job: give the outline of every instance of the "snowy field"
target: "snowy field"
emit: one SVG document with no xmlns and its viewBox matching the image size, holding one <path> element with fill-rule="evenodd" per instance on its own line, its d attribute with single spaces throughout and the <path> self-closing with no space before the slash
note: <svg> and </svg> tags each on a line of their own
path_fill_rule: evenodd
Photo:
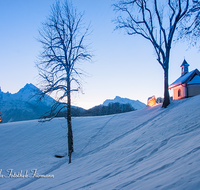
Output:
<svg viewBox="0 0 200 190">
<path fill-rule="evenodd" d="M 63 154 L 67 153 L 66 120 L 62 118 L 58 118 L 46 123 L 38 123 L 37 120 L 29 121 L 0 124 L 0 189 L 5 190 L 16 189 L 25 190 L 38 189 L 45 190 L 49 189 L 70 190 L 78 189 L 107 190 L 144 190 L 159 189 L 200 190 L 200 96 L 172 102 L 167 109 L 161 108 L 161 105 L 132 112 L 107 116 L 73 118 L 74 146 L 75 151 L 72 156 L 72 163 L 68 165 L 68 156 L 61 158 L 56 158 L 54 154 Z M 26 178 L 16 178 L 17 174 L 20 176 Z M 43 178 L 39 175 L 45 176 L 50 178 Z"/>
</svg>

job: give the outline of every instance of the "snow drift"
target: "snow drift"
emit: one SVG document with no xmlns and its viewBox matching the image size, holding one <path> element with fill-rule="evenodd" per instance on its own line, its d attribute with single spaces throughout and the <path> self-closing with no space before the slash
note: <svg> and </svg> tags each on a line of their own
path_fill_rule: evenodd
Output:
<svg viewBox="0 0 200 190">
<path fill-rule="evenodd" d="M 74 145 L 75 151 L 72 157 L 72 163 L 68 165 L 68 157 L 60 158 L 56 158 L 54 154 L 63 154 L 67 153 L 66 120 L 62 118 L 58 118 L 47 123 L 39 123 L 35 120 L 29 121 L 0 124 L 0 137 L 1 141 L 0 152 L 0 169 L 2 169 L 0 176 L 0 188 L 5 190 L 10 189 L 30 190 L 33 189 L 92 189 L 96 190 L 109 189 L 127 190 L 134 189 L 140 190 L 153 189 L 181 189 L 179 190 L 189 189 L 196 190 L 200 188 L 200 105 L 200 96 L 196 96 L 188 99 L 174 101 L 165 109 L 161 108 L 161 105 L 136 111 L 115 115 L 92 117 L 85 117 L 73 118 Z M 12 173 L 28 172 L 28 177 L 14 179 L 10 177 L 4 178 L 8 176 L 7 169 L 13 169 Z M 54 178 L 30 178 L 33 174 L 29 171 L 33 169 L 37 169 L 37 173 L 42 175 L 54 175 Z"/>
</svg>

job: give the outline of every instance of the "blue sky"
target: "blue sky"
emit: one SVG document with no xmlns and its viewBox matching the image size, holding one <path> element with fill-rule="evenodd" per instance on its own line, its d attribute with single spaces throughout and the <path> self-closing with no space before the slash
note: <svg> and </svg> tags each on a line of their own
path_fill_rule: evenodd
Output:
<svg viewBox="0 0 200 190">
<path fill-rule="evenodd" d="M 91 21 L 91 34 L 88 39 L 91 44 L 90 48 L 94 55 L 92 63 L 84 62 L 79 66 L 91 76 L 84 78 L 83 85 L 83 93 L 72 94 L 72 104 L 78 106 L 85 108 L 89 108 L 102 103 L 106 99 L 112 99 L 116 96 L 119 96 L 141 101 L 146 103 L 149 96 L 155 95 L 156 97 L 163 96 L 163 70 L 156 60 L 155 54 L 151 44 L 140 36 L 127 36 L 124 31 L 114 31 L 115 26 L 112 21 L 116 16 L 111 6 L 116 0 L 73 0 L 72 2 L 77 8 L 79 12 L 85 12 L 84 21 L 87 26 Z M 32 83 L 37 86 L 39 85 L 38 72 L 35 66 L 37 56 L 42 49 L 39 43 L 36 39 L 38 36 L 38 30 L 42 23 L 49 14 L 50 6 L 56 1 L 52 0 L 1 0 L 0 5 L 0 85 L 3 92 L 8 92 L 15 93 L 27 83 Z M 196 47 L 188 48 L 188 42 L 176 42 L 172 47 L 170 60 L 169 79 L 170 84 L 180 76 L 180 66 L 185 58 L 190 65 L 189 70 L 199 69 L 200 53 Z"/>
</svg>

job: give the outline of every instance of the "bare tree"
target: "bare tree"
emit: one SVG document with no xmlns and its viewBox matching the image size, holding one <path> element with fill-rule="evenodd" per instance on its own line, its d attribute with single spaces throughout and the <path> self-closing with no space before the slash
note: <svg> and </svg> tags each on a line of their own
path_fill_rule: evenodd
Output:
<svg viewBox="0 0 200 190">
<path fill-rule="evenodd" d="M 85 39 L 88 34 L 88 26 L 86 29 L 83 24 L 83 14 L 78 13 L 71 3 L 66 0 L 63 4 L 58 1 L 51 7 L 51 12 L 46 22 L 42 24 L 42 28 L 38 31 L 40 36 L 38 40 L 43 46 L 43 51 L 41 52 L 37 66 L 39 70 L 39 74 L 42 78 L 44 83 L 43 88 L 43 95 L 46 94 L 57 93 L 58 97 L 58 102 L 55 103 L 49 113 L 50 119 L 54 118 L 59 112 L 65 108 L 67 111 L 66 115 L 68 130 L 68 147 L 69 163 L 71 163 L 71 155 L 74 150 L 73 145 L 73 138 L 71 116 L 71 92 L 80 90 L 80 78 L 82 71 L 76 67 L 80 61 L 91 60 L 91 54 L 87 52 L 87 47 L 85 44 Z M 43 118 L 47 120 L 47 115 Z"/>
<path fill-rule="evenodd" d="M 179 39 L 189 39 L 189 43 L 193 46 L 194 45 L 196 45 L 200 47 L 198 44 L 199 44 L 200 34 L 200 0 L 192 0 L 193 2 L 193 4 L 190 9 L 186 15 L 185 19 L 184 17 L 184 22 L 182 22 L 180 33 L 180 35 Z"/>
<path fill-rule="evenodd" d="M 178 26 L 187 13 L 189 9 L 189 0 L 154 0 L 120 0 L 118 4 L 114 4 L 114 10 L 121 14 L 116 20 L 117 29 L 125 29 L 128 35 L 139 35 L 151 42 L 156 53 L 158 63 L 161 65 L 164 71 L 164 101 L 162 107 L 166 108 L 170 104 L 170 100 L 168 86 L 168 82 L 169 62 L 170 56 L 171 46 L 173 42 L 174 35 L 178 28 Z"/>
</svg>

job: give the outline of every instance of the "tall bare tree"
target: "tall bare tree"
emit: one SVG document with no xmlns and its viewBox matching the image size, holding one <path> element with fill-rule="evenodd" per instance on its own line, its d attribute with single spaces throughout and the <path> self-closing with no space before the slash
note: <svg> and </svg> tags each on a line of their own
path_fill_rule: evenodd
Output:
<svg viewBox="0 0 200 190">
<path fill-rule="evenodd" d="M 189 43 L 193 46 L 194 45 L 198 45 L 196 46 L 200 47 L 199 43 L 200 37 L 200 0 L 192 0 L 193 2 L 193 4 L 187 14 L 185 18 L 184 17 L 184 22 L 182 22 L 180 33 L 180 39 L 189 39 Z"/>
<path fill-rule="evenodd" d="M 125 29 L 128 35 L 139 35 L 151 42 L 156 53 L 158 63 L 161 65 L 164 71 L 164 101 L 162 107 L 166 108 L 170 103 L 169 91 L 168 88 L 169 64 L 171 48 L 173 41 L 174 35 L 177 30 L 179 25 L 182 21 L 186 14 L 188 13 L 190 0 L 129 0 L 122 0 L 118 3 L 114 4 L 114 10 L 120 14 L 116 20 L 116 29 Z"/>
<path fill-rule="evenodd" d="M 85 43 L 85 39 L 88 34 L 88 26 L 86 29 L 83 24 L 83 14 L 77 13 L 76 9 L 73 7 L 72 3 L 67 0 L 64 3 L 60 3 L 58 0 L 51 8 L 51 12 L 46 22 L 43 23 L 41 28 L 39 31 L 40 36 L 38 40 L 43 46 L 43 51 L 41 52 L 37 66 L 39 70 L 39 74 L 42 78 L 44 82 L 43 89 L 43 95 L 46 94 L 57 93 L 59 98 L 58 99 L 59 102 L 55 103 L 50 111 L 50 119 L 54 118 L 63 108 L 67 109 L 67 112 L 66 116 L 68 129 L 68 147 L 69 163 L 71 163 L 71 155 L 74 150 L 73 145 L 73 138 L 71 116 L 71 92 L 80 90 L 80 78 L 82 71 L 77 68 L 77 64 L 81 61 L 91 60 L 91 54 L 87 50 L 88 48 Z"/>
</svg>

